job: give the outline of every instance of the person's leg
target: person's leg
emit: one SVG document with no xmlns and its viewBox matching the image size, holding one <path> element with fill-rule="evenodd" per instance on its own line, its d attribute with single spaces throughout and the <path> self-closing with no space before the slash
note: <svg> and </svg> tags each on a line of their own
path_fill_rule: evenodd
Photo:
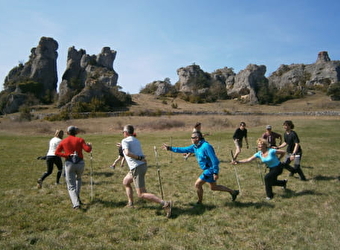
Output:
<svg viewBox="0 0 340 250">
<path fill-rule="evenodd" d="M 195 183 L 196 192 L 197 192 L 198 199 L 197 203 L 200 204 L 202 203 L 203 197 L 203 186 L 206 182 L 199 178 L 198 178 Z"/>
<path fill-rule="evenodd" d="M 242 145 L 239 140 L 234 140 L 235 148 L 236 148 L 234 156 L 234 160 L 236 160 L 238 156 L 241 152 Z"/>
<path fill-rule="evenodd" d="M 264 178 L 265 184 L 265 188 L 267 199 L 272 199 L 274 195 L 273 196 L 272 187 L 273 183 L 275 180 L 277 176 L 276 175 L 273 170 L 274 169 L 270 169 L 268 173 L 266 174 Z"/>
<path fill-rule="evenodd" d="M 115 167 L 117 163 L 121 158 L 121 157 L 119 154 L 118 156 L 111 166 L 109 167 L 114 168 L 115 168 Z"/>
<path fill-rule="evenodd" d="M 133 175 L 133 179 L 136 190 L 138 197 L 146 200 L 164 205 L 164 201 L 155 195 L 151 193 L 148 193 L 146 189 L 145 179 L 145 175 L 147 171 L 147 165 L 145 164 L 139 166 L 132 171 Z"/>
<path fill-rule="evenodd" d="M 47 157 L 46 159 L 47 171 L 43 174 L 39 180 L 41 180 L 41 182 L 48 176 L 51 174 L 52 174 L 53 170 L 53 165 L 54 161 L 52 157 Z"/>
<path fill-rule="evenodd" d="M 273 196 L 272 187 L 275 186 L 285 186 L 287 181 L 285 180 L 277 180 L 277 177 L 282 173 L 283 169 L 282 164 L 279 165 L 279 166 L 272 168 L 269 169 L 269 173 L 265 175 L 265 184 L 266 194 L 268 198 L 273 198 L 274 194 Z"/>
<path fill-rule="evenodd" d="M 303 155 L 296 155 L 294 161 L 294 166 L 295 172 L 299 174 L 301 180 L 305 181 L 306 179 L 306 178 L 301 168 L 300 164 L 301 160 L 301 156 Z"/>
<path fill-rule="evenodd" d="M 230 193 L 232 197 L 232 201 L 235 201 L 237 197 L 238 193 L 239 195 L 239 190 L 234 190 L 222 185 L 217 185 L 217 183 L 215 182 L 208 182 L 210 186 L 211 190 L 215 191 L 219 191 L 228 192 Z"/>
<path fill-rule="evenodd" d="M 54 162 L 57 167 L 58 170 L 56 178 L 56 183 L 58 184 L 60 183 L 60 179 L 62 174 L 62 170 L 63 166 L 62 161 L 60 157 L 55 157 L 55 161 Z"/>
<path fill-rule="evenodd" d="M 215 182 L 211 182 L 213 183 L 209 183 L 210 187 L 211 190 L 216 191 L 220 191 L 229 192 L 231 194 L 235 191 L 231 189 L 222 185 L 217 185 L 217 183 Z"/>
<path fill-rule="evenodd" d="M 131 185 L 133 182 L 133 177 L 130 172 L 124 177 L 123 182 L 123 184 L 125 188 L 126 193 L 128 200 L 128 206 L 133 206 L 133 190 Z"/>
<path fill-rule="evenodd" d="M 290 160 L 290 155 L 292 154 L 286 154 L 285 159 L 283 165 L 284 168 L 286 169 L 290 172 L 290 176 L 293 176 L 295 172 L 295 169 L 293 167 L 289 165 L 291 161 Z"/>
<path fill-rule="evenodd" d="M 76 192 L 78 199 L 79 204 L 81 203 L 80 200 L 80 195 L 82 183 L 82 177 L 84 170 L 85 166 L 85 162 L 84 161 L 80 161 L 80 162 L 76 164 L 75 168 L 76 176 Z"/>
<path fill-rule="evenodd" d="M 76 189 L 77 189 L 76 178 L 76 172 L 74 164 L 68 161 L 65 161 L 65 177 L 69 194 L 73 207 L 74 208 L 76 208 L 80 206 L 78 197 Z"/>
<path fill-rule="evenodd" d="M 123 156 L 119 157 L 121 158 L 120 167 L 124 167 L 125 159 L 125 157 Z"/>
</svg>

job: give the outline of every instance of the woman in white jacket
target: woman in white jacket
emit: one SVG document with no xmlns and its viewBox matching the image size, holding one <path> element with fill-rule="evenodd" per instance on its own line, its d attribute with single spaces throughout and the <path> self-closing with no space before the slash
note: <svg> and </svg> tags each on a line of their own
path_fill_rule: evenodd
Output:
<svg viewBox="0 0 340 250">
<path fill-rule="evenodd" d="M 47 171 L 39 178 L 37 182 L 38 183 L 37 185 L 39 189 L 42 188 L 42 184 L 45 178 L 51 174 L 52 174 L 53 170 L 53 164 L 54 166 L 55 164 L 58 169 L 56 180 L 56 184 L 59 184 L 61 175 L 62 175 L 62 162 L 61 157 L 55 155 L 55 151 L 57 147 L 63 138 L 64 134 L 63 130 L 56 130 L 56 131 L 53 138 L 49 141 L 49 148 L 46 157 Z"/>
</svg>

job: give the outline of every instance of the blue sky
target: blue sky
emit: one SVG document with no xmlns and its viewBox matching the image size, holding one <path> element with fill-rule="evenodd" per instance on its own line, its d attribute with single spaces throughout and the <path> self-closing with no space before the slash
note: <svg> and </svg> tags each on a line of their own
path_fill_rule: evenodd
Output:
<svg viewBox="0 0 340 250">
<path fill-rule="evenodd" d="M 210 73 L 220 68 L 231 67 L 237 73 L 249 64 L 267 65 L 267 77 L 282 64 L 302 63 L 307 64 L 316 62 L 318 52 L 327 50 L 332 60 L 340 60 L 339 31 L 340 16 L 338 12 L 340 8 L 340 2 L 328 0 L 319 1 L 315 0 L 156 0 L 99 0 L 93 1 L 57 0 L 0 0 L 0 90 L 2 90 L 5 77 L 11 69 L 21 62 L 27 62 L 32 48 L 37 46 L 41 36 L 52 37 L 59 43 L 58 55 L 58 85 L 65 70 L 68 48 L 74 46 L 77 50 L 84 49 L 89 55 L 98 54 L 105 45 L 118 52 L 113 67 L 119 75 L 118 84 L 125 91 L 131 94 L 138 93 L 142 87 L 155 80 L 163 80 L 168 77 L 174 85 L 178 80 L 177 69 L 196 63 L 203 70 Z"/>
</svg>

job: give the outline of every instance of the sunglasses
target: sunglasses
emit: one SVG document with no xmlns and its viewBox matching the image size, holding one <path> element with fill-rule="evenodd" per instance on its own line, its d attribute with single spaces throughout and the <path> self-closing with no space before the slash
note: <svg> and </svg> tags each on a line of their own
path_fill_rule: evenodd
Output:
<svg viewBox="0 0 340 250">
<path fill-rule="evenodd" d="M 195 139 L 199 137 L 191 137 L 191 139 Z"/>
</svg>

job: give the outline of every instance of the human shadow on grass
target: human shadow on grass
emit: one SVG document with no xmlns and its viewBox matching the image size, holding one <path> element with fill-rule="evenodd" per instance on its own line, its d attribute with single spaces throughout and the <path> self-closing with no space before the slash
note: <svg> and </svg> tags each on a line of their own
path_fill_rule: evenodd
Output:
<svg viewBox="0 0 340 250">
<path fill-rule="evenodd" d="M 286 189 L 285 193 L 282 195 L 280 196 L 283 198 L 291 198 L 300 196 L 311 195 L 324 195 L 321 193 L 317 192 L 313 190 L 305 190 L 298 192 L 296 192 L 290 189 Z"/>
<path fill-rule="evenodd" d="M 239 208 L 247 208 L 251 207 L 258 208 L 262 208 L 266 207 L 273 208 L 275 207 L 275 205 L 266 201 L 256 202 L 245 202 L 236 201 L 232 202 L 226 202 L 225 205 L 228 206 Z"/>
<path fill-rule="evenodd" d="M 204 214 L 207 211 L 209 211 L 216 208 L 216 206 L 215 205 L 205 204 L 201 204 L 189 203 L 188 206 L 185 207 L 181 206 L 181 207 L 174 205 L 172 209 L 172 214 L 171 218 L 176 218 L 182 215 L 190 215 L 195 216 Z"/>
<path fill-rule="evenodd" d="M 313 179 L 317 181 L 327 181 L 336 180 L 340 180 L 340 176 L 326 176 L 318 175 L 312 178 Z"/>
<path fill-rule="evenodd" d="M 93 172 L 93 176 L 99 176 L 110 177 L 114 175 L 114 172 L 112 171 L 105 172 L 107 171 L 103 172 Z M 90 175 L 90 173 L 85 174 L 88 175 Z"/>
<path fill-rule="evenodd" d="M 87 203 L 82 205 L 82 209 L 85 210 L 86 210 L 93 205 L 97 204 L 101 204 L 105 207 L 112 207 L 121 208 L 126 206 L 126 202 L 121 201 L 117 202 L 112 201 L 108 200 L 103 200 L 98 198 L 94 198 L 93 201 L 91 201 Z"/>
</svg>

